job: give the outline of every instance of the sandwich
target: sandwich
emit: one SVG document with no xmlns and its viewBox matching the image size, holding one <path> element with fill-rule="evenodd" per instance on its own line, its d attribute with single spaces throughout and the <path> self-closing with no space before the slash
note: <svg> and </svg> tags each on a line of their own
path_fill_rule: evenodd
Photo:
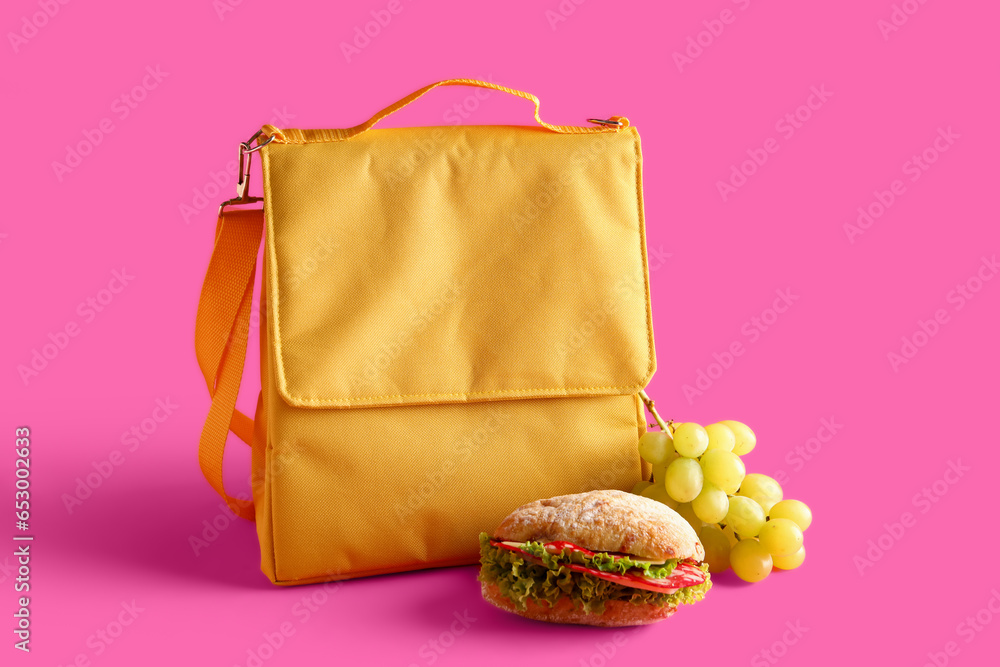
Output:
<svg viewBox="0 0 1000 667">
<path fill-rule="evenodd" d="M 496 607 L 532 619 L 550 622 L 606 626 L 628 626 L 655 623 L 672 615 L 680 604 L 691 604 L 702 599 L 711 586 L 703 547 L 689 523 L 667 506 L 649 498 L 614 490 L 600 490 L 535 501 L 519 507 L 502 521 L 492 535 L 481 533 L 481 567 L 479 577 L 484 599 Z"/>
</svg>

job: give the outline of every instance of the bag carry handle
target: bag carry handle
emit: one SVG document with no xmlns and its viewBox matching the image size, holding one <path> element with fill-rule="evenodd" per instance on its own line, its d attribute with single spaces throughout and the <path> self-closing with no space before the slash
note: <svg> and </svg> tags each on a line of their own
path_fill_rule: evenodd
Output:
<svg viewBox="0 0 1000 667">
<path fill-rule="evenodd" d="M 247 346 L 256 260 L 263 230 L 264 210 L 231 210 L 220 212 L 216 230 L 215 243 L 202 290 L 197 313 L 195 340 L 196 355 L 207 384 L 212 401 L 199 443 L 199 460 L 204 476 L 237 516 L 253 521 L 255 517 L 252 499 L 230 496 L 224 489 L 222 460 L 229 430 L 249 445 L 253 443 L 254 421 L 236 409 L 236 401 L 241 381 Z"/>
<path fill-rule="evenodd" d="M 491 89 L 503 92 L 532 101 L 534 105 L 534 118 L 538 124 L 547 129 L 558 133 L 579 134 L 617 132 L 630 126 L 627 118 L 616 116 L 606 119 L 587 119 L 591 122 L 596 123 L 597 127 L 566 126 L 552 125 L 542 120 L 539 115 L 540 101 L 535 95 L 496 84 L 472 79 L 450 79 L 428 85 L 414 92 L 380 111 L 362 124 L 345 129 L 312 130 L 290 129 L 280 129 L 272 125 L 263 125 L 262 131 L 263 136 L 259 145 L 273 141 L 280 143 L 297 144 L 340 141 L 348 139 L 369 130 L 382 119 L 413 102 L 436 87 L 461 85 Z"/>
</svg>

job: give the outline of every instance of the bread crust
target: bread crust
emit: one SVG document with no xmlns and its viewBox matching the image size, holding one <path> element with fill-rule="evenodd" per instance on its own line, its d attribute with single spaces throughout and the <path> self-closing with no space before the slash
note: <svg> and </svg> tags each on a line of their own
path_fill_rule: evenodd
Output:
<svg viewBox="0 0 1000 667">
<path fill-rule="evenodd" d="M 529 597 L 526 601 L 526 609 L 520 610 L 512 601 L 501 594 L 497 585 L 482 582 L 482 595 L 485 600 L 500 609 L 534 620 L 556 623 L 588 625 L 606 627 L 619 627 L 652 624 L 667 618 L 675 613 L 677 607 L 669 604 L 661 607 L 651 604 L 636 605 L 624 600 L 609 600 L 605 602 L 605 610 L 602 614 L 591 613 L 575 608 L 570 597 L 561 597 L 554 606 L 550 607 L 546 604 L 539 604 Z"/>
<path fill-rule="evenodd" d="M 516 509 L 502 521 L 493 536 L 501 541 L 566 541 L 593 551 L 616 552 L 657 559 L 704 559 L 704 549 L 691 525 L 672 509 L 653 499 L 617 490 L 598 490 L 585 493 L 566 495 L 531 502 Z"/>
</svg>

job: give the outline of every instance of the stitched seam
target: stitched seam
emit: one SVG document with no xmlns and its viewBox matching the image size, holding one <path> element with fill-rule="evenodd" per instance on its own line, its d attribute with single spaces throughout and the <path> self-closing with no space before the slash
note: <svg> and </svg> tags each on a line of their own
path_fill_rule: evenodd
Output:
<svg viewBox="0 0 1000 667">
<path fill-rule="evenodd" d="M 641 191 L 641 157 L 638 130 L 630 126 L 630 130 L 634 137 L 634 148 L 636 159 L 636 181 L 637 209 L 639 225 L 639 249 L 642 260 L 645 286 L 645 305 L 647 324 L 648 362 L 645 381 L 639 387 L 645 386 L 652 375 L 655 359 L 652 325 L 650 283 L 645 237 L 645 225 Z"/>
<path fill-rule="evenodd" d="M 293 395 L 286 391 L 284 393 L 287 398 L 298 404 L 323 405 L 339 405 L 353 403 L 359 403 L 392 398 L 420 398 L 443 397 L 472 397 L 492 395 L 539 394 L 567 394 L 578 391 L 591 391 L 637 389 L 642 388 L 644 384 L 620 386 L 580 387 L 556 388 L 520 389 L 488 390 L 468 392 L 413 394 L 404 394 L 326 399 L 316 399 Z"/>
<path fill-rule="evenodd" d="M 270 268 L 268 279 L 270 283 L 268 288 L 273 306 L 273 320 L 274 324 L 273 343 L 275 365 L 279 393 L 285 396 L 289 396 L 285 377 L 280 336 L 280 312 L 278 294 L 278 275 L 274 236 L 273 198 L 271 194 L 269 150 L 266 146 L 261 152 L 262 170 L 264 186 L 264 201 L 267 230 L 267 237 L 265 241 L 265 251 Z"/>
</svg>

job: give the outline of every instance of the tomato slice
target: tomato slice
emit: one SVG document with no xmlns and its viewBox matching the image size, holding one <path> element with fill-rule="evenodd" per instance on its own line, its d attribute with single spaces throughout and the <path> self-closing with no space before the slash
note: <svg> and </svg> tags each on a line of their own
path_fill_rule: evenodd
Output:
<svg viewBox="0 0 1000 667">
<path fill-rule="evenodd" d="M 672 593 L 681 588 L 698 585 L 706 581 L 706 575 L 693 561 L 687 560 L 677 564 L 669 577 L 656 579 L 639 574 L 625 574 L 605 572 L 574 563 L 567 563 L 563 565 L 573 571 L 580 572 L 625 586 L 662 593 Z M 527 560 L 544 566 L 542 560 L 516 546 L 491 539 L 491 545 L 518 553 Z M 567 542 L 552 542 L 545 545 L 548 551 L 558 553 L 565 549 L 576 551 L 592 557 L 595 553 Z"/>
</svg>

